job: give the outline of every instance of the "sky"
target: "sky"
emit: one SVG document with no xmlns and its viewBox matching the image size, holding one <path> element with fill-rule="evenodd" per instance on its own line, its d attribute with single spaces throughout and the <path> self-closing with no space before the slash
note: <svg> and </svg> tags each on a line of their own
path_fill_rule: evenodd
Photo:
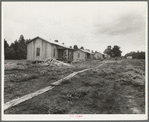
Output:
<svg viewBox="0 0 149 122">
<path fill-rule="evenodd" d="M 25 39 L 30 39 L 34 38 L 38 36 L 49 41 L 57 40 L 61 43 L 63 43 L 67 46 L 71 46 L 76 45 L 80 48 L 82 45 L 86 49 L 91 49 L 89 50 L 97 51 L 102 53 L 110 44 L 113 48 L 114 45 L 118 45 L 122 51 L 122 56 L 132 51 L 146 51 L 146 41 L 147 33 L 146 35 L 147 25 L 147 2 L 133 2 L 2 2 L 2 26 L 3 28 L 2 32 L 3 36 L 7 41 L 10 44 L 16 40 L 18 40 L 21 34 L 23 35 Z"/>
</svg>

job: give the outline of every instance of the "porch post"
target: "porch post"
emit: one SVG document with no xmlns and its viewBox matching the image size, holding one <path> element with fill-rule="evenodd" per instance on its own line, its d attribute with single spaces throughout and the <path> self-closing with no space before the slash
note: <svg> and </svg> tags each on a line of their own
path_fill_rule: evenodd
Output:
<svg viewBox="0 0 149 122">
<path fill-rule="evenodd" d="M 69 53 L 68 48 L 66 52 L 67 57 L 67 61 L 69 58 Z"/>
</svg>

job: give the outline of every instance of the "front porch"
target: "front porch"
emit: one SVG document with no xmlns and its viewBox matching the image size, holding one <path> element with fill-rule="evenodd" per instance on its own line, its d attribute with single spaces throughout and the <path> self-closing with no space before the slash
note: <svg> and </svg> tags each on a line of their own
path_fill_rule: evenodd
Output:
<svg viewBox="0 0 149 122">
<path fill-rule="evenodd" d="M 58 60 L 66 62 L 71 62 L 73 59 L 73 49 L 61 48 L 63 47 L 59 47 L 57 48 L 58 50 Z"/>
</svg>

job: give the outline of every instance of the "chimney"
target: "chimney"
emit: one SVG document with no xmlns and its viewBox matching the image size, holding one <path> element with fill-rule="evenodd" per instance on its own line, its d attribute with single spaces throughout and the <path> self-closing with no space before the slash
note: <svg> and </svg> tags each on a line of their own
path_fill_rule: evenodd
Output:
<svg viewBox="0 0 149 122">
<path fill-rule="evenodd" d="M 69 47 L 72 49 L 72 46 Z"/>
<path fill-rule="evenodd" d="M 58 40 L 53 41 L 56 42 L 58 42 Z"/>
<path fill-rule="evenodd" d="M 63 43 L 62 43 L 63 45 L 65 44 Z"/>
</svg>

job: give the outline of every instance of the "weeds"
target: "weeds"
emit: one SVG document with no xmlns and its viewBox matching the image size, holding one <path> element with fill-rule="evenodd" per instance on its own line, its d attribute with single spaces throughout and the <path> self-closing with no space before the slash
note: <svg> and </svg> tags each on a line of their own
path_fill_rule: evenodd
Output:
<svg viewBox="0 0 149 122">
<path fill-rule="evenodd" d="M 11 79 L 10 78 L 10 82 L 20 82 L 29 81 L 27 80 L 38 78 L 38 75 L 34 74 L 30 75 L 28 75 L 20 76 L 20 77 L 16 75 Z"/>
<path fill-rule="evenodd" d="M 75 91 L 67 93 L 62 93 L 62 98 L 68 101 L 72 101 L 80 99 L 87 95 L 87 93 L 90 91 L 84 90 L 83 89 L 81 90 Z"/>
<path fill-rule="evenodd" d="M 27 106 L 29 103 L 33 103 L 32 107 L 29 106 L 26 110 L 28 113 L 59 114 L 66 114 L 70 113 L 72 114 L 76 113 L 79 114 L 83 113 L 88 114 L 113 114 L 130 113 L 129 109 L 133 106 L 128 107 L 127 104 L 128 99 L 126 96 L 130 95 L 134 97 L 137 105 L 144 111 L 145 101 L 145 90 L 144 86 L 135 81 L 139 78 L 132 79 L 134 71 L 130 65 L 127 70 L 127 65 L 133 64 L 133 60 L 132 62 L 123 62 L 122 64 L 118 63 L 114 64 L 106 64 L 101 68 L 96 69 L 98 70 L 91 70 L 83 73 L 74 77 L 70 80 L 63 81 L 61 85 L 57 86 L 52 90 L 36 97 L 32 100 L 28 101 Z M 36 87 L 32 89 L 40 89 L 43 83 L 46 87 L 46 85 L 50 85 L 49 80 L 54 80 L 58 78 L 62 77 L 68 73 L 80 70 L 82 68 L 87 68 L 91 66 L 96 66 L 95 62 L 89 62 L 92 64 L 87 64 L 87 62 L 84 62 L 78 66 L 74 68 L 69 68 L 63 67 L 59 68 L 51 67 L 38 67 L 33 69 L 38 69 L 35 75 L 35 78 L 41 75 L 47 75 L 47 79 L 48 79 L 46 83 L 44 82 L 40 84 L 41 79 L 38 79 L 38 82 L 32 82 L 28 85 L 26 85 L 30 82 L 25 82 L 25 87 L 29 87 L 30 84 L 32 84 Z M 10 94 L 15 91 L 9 87 L 7 85 L 5 91 Z M 18 113 L 23 113 L 23 107 L 18 108 L 16 105 L 16 109 L 12 110 L 14 114 L 17 109 L 19 109 Z M 19 87 L 24 83 L 17 83 L 16 87 L 23 88 L 23 86 Z M 30 78 L 34 78 L 34 74 L 33 76 L 26 76 L 26 80 Z M 21 94 L 25 91 L 25 92 L 29 90 L 29 88 L 25 88 Z M 18 77 L 17 81 L 23 78 Z M 139 65 L 141 64 L 134 63 L 134 65 Z M 8 95 L 10 97 L 16 95 Z M 10 85 L 11 82 L 6 83 Z M 10 109 L 6 111 L 9 113 Z M 43 73 L 40 74 L 41 70 Z M 78 65 L 77 63 L 73 65 Z M 9 90 L 12 91 L 13 92 L 9 92 Z M 7 94 L 6 97 L 7 98 Z"/>
</svg>

